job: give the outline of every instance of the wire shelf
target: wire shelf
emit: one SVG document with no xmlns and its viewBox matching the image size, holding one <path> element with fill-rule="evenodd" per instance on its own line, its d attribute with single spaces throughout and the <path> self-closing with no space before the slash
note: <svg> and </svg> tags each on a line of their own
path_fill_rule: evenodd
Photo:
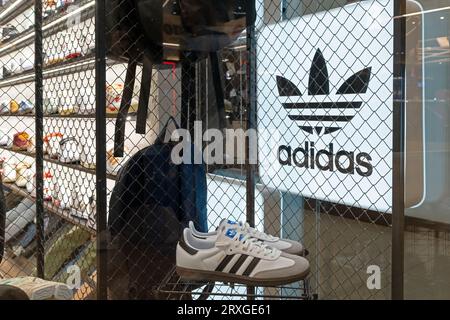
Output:
<svg viewBox="0 0 450 320">
<path fill-rule="evenodd" d="M 239 300 L 243 299 L 252 300 L 310 300 L 317 299 L 317 296 L 311 293 L 309 278 L 290 285 L 271 287 L 249 287 L 245 285 L 234 283 L 218 283 L 220 282 L 200 283 L 197 281 L 187 281 L 180 279 L 174 267 L 167 275 L 157 289 L 157 296 L 162 299 L 177 300 L 205 300 L 209 299 L 220 300 Z"/>
</svg>

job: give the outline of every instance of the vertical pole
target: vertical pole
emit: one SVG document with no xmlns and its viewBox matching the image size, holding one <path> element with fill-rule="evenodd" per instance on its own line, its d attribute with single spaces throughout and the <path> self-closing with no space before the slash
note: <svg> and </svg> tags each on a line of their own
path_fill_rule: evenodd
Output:
<svg viewBox="0 0 450 320">
<path fill-rule="evenodd" d="M 248 97 L 249 100 L 247 108 L 247 130 L 256 130 L 256 49 L 255 28 L 253 16 L 256 14 L 255 9 L 255 1 L 247 1 L 248 5 L 247 11 L 247 19 L 252 22 L 247 24 L 247 48 L 248 58 L 247 75 Z M 255 141 L 251 141 L 247 137 L 245 146 L 246 164 L 246 220 L 251 226 L 255 226 L 255 164 L 249 163 L 252 158 L 250 144 L 251 143 L 258 143 Z M 247 287 L 247 293 L 250 298 L 255 294 L 255 287 Z"/>
<path fill-rule="evenodd" d="M 391 294 L 393 300 L 400 300 L 404 298 L 404 228 L 405 224 L 404 217 L 405 206 L 404 201 L 404 174 L 405 122 L 405 59 L 406 35 L 406 0 L 396 0 L 394 3 L 394 91 L 393 127 L 393 201 L 392 224 L 392 265 Z"/>
<path fill-rule="evenodd" d="M 96 0 L 96 7 L 95 35 L 96 47 L 96 61 L 95 65 L 96 93 L 96 187 L 97 209 L 96 219 L 97 231 L 97 241 L 96 245 L 97 251 L 97 299 L 102 300 L 107 300 L 107 221 L 106 217 L 107 213 L 107 197 L 106 162 L 106 93 L 105 89 L 106 85 L 106 49 L 105 38 L 106 34 L 105 25 L 105 0 Z"/>
<path fill-rule="evenodd" d="M 36 249 L 37 265 L 37 275 L 40 279 L 45 277 L 44 266 L 44 243 L 45 239 L 44 226 L 44 220 L 43 167 L 43 160 L 44 156 L 43 151 L 43 72 L 42 21 L 42 1 L 35 1 L 34 7 L 35 11 L 35 121 L 36 159 L 35 163 L 36 167 L 36 238 L 37 247 Z"/>
</svg>

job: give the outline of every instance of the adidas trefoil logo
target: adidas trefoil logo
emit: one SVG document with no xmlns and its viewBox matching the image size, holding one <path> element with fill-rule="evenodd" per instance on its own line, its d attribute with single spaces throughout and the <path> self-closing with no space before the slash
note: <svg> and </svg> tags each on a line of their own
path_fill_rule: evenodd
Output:
<svg viewBox="0 0 450 320">
<path fill-rule="evenodd" d="M 299 110 L 301 114 L 289 114 L 290 119 L 297 122 L 302 130 L 310 134 L 324 135 L 332 133 L 342 129 L 339 125 L 351 121 L 354 117 L 357 111 L 362 105 L 362 101 L 354 101 L 350 102 L 326 102 L 296 103 L 282 103 L 283 107 L 288 111 Z M 329 76 L 327 68 L 327 64 L 320 49 L 317 50 L 312 63 L 309 78 L 308 91 L 308 95 L 312 96 L 323 95 L 330 96 L 330 91 Z M 345 81 L 337 91 L 337 95 L 360 94 L 366 94 L 371 76 L 371 67 L 359 71 Z M 277 85 L 280 96 L 291 97 L 302 97 L 301 91 L 290 81 L 281 76 L 277 76 Z M 334 109 L 345 110 L 339 115 L 329 115 L 330 111 Z M 301 110 L 315 110 L 314 115 L 308 114 L 302 114 Z"/>
</svg>

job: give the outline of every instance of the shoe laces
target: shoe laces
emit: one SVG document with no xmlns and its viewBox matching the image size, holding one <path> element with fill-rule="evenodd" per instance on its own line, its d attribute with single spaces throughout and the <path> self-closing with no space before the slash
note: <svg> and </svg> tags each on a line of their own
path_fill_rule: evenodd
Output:
<svg viewBox="0 0 450 320">
<path fill-rule="evenodd" d="M 239 223 L 243 232 L 246 233 L 250 234 L 252 237 L 262 239 L 266 239 L 269 241 L 275 241 L 276 239 L 276 237 L 269 235 L 256 229 L 251 227 L 248 223 Z"/>
<path fill-rule="evenodd" d="M 237 232 L 233 239 L 233 243 L 235 248 L 240 248 L 244 251 L 251 253 L 254 253 L 260 255 L 267 256 L 275 254 L 276 249 L 266 245 L 261 241 L 253 237 L 250 233 Z"/>
</svg>

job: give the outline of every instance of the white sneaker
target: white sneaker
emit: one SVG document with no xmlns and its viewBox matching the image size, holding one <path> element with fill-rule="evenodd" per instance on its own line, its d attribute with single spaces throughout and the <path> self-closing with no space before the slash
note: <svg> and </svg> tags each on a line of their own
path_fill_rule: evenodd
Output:
<svg viewBox="0 0 450 320">
<path fill-rule="evenodd" d="M 246 233 L 242 233 L 238 228 L 220 228 L 215 241 L 211 238 L 201 239 L 194 237 L 191 230 L 187 228 L 183 231 L 183 235 L 177 246 L 176 258 L 177 272 L 181 278 L 187 280 L 216 281 L 236 283 L 259 286 L 276 286 L 291 283 L 304 279 L 309 274 L 309 262 L 303 257 L 288 254 L 264 244 Z"/>
<path fill-rule="evenodd" d="M 59 161 L 63 162 L 64 163 L 76 163 L 80 161 L 81 147 L 76 139 L 72 137 L 68 137 L 70 138 L 65 138 L 60 141 L 59 154 Z"/>
<path fill-rule="evenodd" d="M 286 253 L 296 255 L 307 256 L 308 252 L 301 243 L 292 240 L 286 239 L 280 239 L 279 237 L 275 237 L 259 231 L 249 226 L 248 222 L 244 224 L 240 222 L 239 223 L 229 220 L 223 219 L 220 224 L 218 229 L 225 225 L 228 228 L 237 229 L 241 232 L 245 234 L 249 234 L 253 238 L 255 238 L 263 242 L 267 245 L 278 249 Z M 214 240 L 217 238 L 218 231 L 206 233 L 202 233 L 196 230 L 193 222 L 191 221 L 189 224 L 189 228 L 191 229 L 192 233 L 195 237 Z"/>
</svg>

